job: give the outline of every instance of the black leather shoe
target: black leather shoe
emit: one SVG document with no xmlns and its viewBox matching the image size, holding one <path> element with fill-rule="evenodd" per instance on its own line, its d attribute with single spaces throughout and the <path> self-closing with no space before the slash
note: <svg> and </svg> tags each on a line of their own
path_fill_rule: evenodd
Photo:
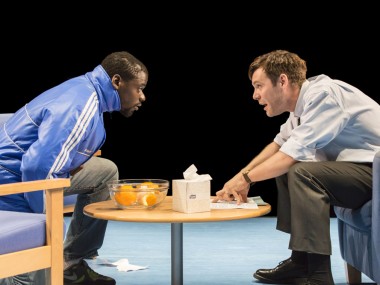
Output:
<svg viewBox="0 0 380 285">
<path fill-rule="evenodd" d="M 331 272 L 323 272 L 321 273 L 317 273 L 309 274 L 309 276 L 307 279 L 300 283 L 297 284 L 300 285 L 335 285 Z"/>
<path fill-rule="evenodd" d="M 323 283 L 317 282 L 312 281 L 308 279 L 307 279 L 305 283 L 298 283 L 298 285 L 319 285 L 323 284 L 321 285 L 330 284 L 335 284 L 333 283 L 329 283 L 321 282 Z"/>
<path fill-rule="evenodd" d="M 294 284 L 298 281 L 295 279 L 307 278 L 308 269 L 306 264 L 297 264 L 293 262 L 291 258 L 289 258 L 281 262 L 280 262 L 278 266 L 272 269 L 258 269 L 253 275 L 253 277 L 264 283 L 277 284 Z"/>
</svg>

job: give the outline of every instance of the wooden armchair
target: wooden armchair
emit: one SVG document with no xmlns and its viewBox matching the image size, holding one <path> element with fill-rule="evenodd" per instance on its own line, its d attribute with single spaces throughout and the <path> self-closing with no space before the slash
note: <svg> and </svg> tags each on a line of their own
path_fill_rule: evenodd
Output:
<svg viewBox="0 0 380 285">
<path fill-rule="evenodd" d="M 70 179 L 49 179 L 47 180 L 42 180 L 5 184 L 0 185 L 0 195 L 4 195 L 37 191 L 42 189 L 46 189 L 46 214 L 26 213 L 7 211 L 0 211 L 0 279 L 42 269 L 48 269 L 48 284 L 57 285 L 63 285 L 63 246 L 64 232 L 63 209 L 63 188 L 70 186 Z"/>
<path fill-rule="evenodd" d="M 336 206 L 334 208 L 338 221 L 339 244 L 342 257 L 346 264 L 346 278 L 348 284 L 361 284 L 362 274 L 364 274 L 380 285 L 380 150 L 375 156 L 373 163 L 373 194 L 372 199 L 359 208 L 354 210 Z"/>
</svg>

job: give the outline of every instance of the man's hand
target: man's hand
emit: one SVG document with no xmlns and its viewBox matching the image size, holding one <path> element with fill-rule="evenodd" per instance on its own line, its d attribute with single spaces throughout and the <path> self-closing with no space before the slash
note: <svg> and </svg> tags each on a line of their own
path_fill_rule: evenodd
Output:
<svg viewBox="0 0 380 285">
<path fill-rule="evenodd" d="M 83 169 L 83 165 L 82 165 L 77 168 L 70 171 L 70 175 L 73 176 L 81 170 Z"/>
<path fill-rule="evenodd" d="M 220 200 L 227 201 L 231 201 L 236 200 L 238 205 L 243 202 L 247 202 L 247 198 L 250 187 L 250 183 L 249 185 L 244 179 L 241 173 L 239 171 L 234 177 L 224 184 L 224 187 L 220 190 L 216 192 L 216 196 L 212 201 L 212 202 L 216 202 Z"/>
</svg>

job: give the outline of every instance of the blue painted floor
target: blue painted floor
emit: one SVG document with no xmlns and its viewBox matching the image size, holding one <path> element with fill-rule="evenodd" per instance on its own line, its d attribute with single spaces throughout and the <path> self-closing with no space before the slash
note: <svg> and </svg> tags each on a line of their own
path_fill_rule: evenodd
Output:
<svg viewBox="0 0 380 285">
<path fill-rule="evenodd" d="M 183 241 L 184 285 L 224 285 L 265 284 L 257 282 L 251 274 L 259 268 L 273 268 L 281 261 L 289 257 L 291 252 L 288 248 L 288 235 L 275 229 L 276 217 L 260 217 L 251 219 L 233 221 L 206 223 L 189 223 L 183 225 Z M 92 268 L 99 273 L 110 276 L 116 279 L 118 285 L 171 285 L 171 224 L 157 223 L 136 223 L 109 221 L 104 244 L 99 253 L 98 260 L 106 260 L 113 262 L 124 258 L 128 259 L 130 264 L 149 267 L 147 269 L 127 272 L 119 271 L 114 267 L 100 265 L 93 261 L 88 261 Z M 346 284 L 344 266 L 339 250 L 336 218 L 331 218 L 331 232 L 333 248 L 332 263 L 332 269 L 335 282 L 338 285 Z M 364 284 L 375 284 L 363 274 L 362 280 Z M 65 222 L 69 223 L 71 217 L 65 217 Z"/>
</svg>

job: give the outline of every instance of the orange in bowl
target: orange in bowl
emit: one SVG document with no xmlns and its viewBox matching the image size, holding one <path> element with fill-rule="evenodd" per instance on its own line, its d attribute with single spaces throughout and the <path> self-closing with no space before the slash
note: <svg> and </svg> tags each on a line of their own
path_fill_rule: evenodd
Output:
<svg viewBox="0 0 380 285">
<path fill-rule="evenodd" d="M 150 192 L 150 193 L 145 194 L 141 199 L 142 204 L 145 206 L 152 206 L 157 203 L 157 196 L 154 192 Z"/>
<path fill-rule="evenodd" d="M 145 181 L 147 182 L 143 182 L 136 186 L 139 188 L 144 189 L 150 189 L 159 188 L 159 185 L 150 181 Z"/>
<path fill-rule="evenodd" d="M 127 184 L 123 185 L 120 185 L 118 188 L 119 191 L 129 191 L 134 189 L 133 185 Z"/>
<path fill-rule="evenodd" d="M 111 198 L 115 203 L 118 208 L 125 209 L 153 209 L 164 200 L 168 192 L 169 186 L 169 181 L 161 179 L 122 179 L 109 182 L 108 186 Z"/>
<path fill-rule="evenodd" d="M 132 192 L 119 192 L 115 193 L 115 198 L 116 202 L 122 205 L 127 206 L 133 205 L 136 201 L 137 199 L 137 197 L 136 193 Z"/>
</svg>

